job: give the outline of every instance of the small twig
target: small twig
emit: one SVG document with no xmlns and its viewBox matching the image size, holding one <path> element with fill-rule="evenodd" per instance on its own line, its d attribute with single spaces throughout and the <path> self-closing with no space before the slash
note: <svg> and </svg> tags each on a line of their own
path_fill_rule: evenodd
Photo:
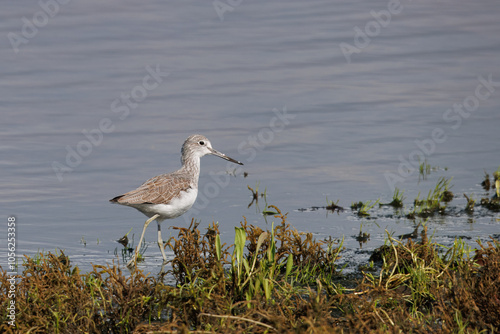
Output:
<svg viewBox="0 0 500 334">
<path fill-rule="evenodd" d="M 206 316 L 218 318 L 232 319 L 237 320 L 241 320 L 257 324 L 273 330 L 277 330 L 275 328 L 271 326 L 261 322 L 255 320 L 239 317 L 235 316 L 221 315 L 217 315 L 205 313 L 201 313 L 198 315 L 202 316 Z"/>
<path fill-rule="evenodd" d="M 395 325 L 393 321 L 391 319 L 386 311 L 382 309 L 380 309 L 385 315 L 393 327 Z"/>
</svg>

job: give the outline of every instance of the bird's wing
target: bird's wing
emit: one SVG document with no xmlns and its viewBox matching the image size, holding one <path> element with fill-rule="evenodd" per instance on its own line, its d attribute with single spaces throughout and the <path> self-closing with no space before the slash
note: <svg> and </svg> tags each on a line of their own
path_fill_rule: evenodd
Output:
<svg viewBox="0 0 500 334">
<path fill-rule="evenodd" d="M 174 176 L 170 174 L 164 174 L 152 178 L 148 180 L 136 189 L 114 198 L 109 201 L 126 205 L 141 204 L 167 204 L 175 197 L 179 195 L 183 191 L 187 191 L 191 185 L 190 179 L 184 177 Z"/>
</svg>

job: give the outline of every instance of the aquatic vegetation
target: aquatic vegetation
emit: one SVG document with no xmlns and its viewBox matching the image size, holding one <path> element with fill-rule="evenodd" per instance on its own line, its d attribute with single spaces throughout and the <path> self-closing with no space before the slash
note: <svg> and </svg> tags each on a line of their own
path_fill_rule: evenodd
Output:
<svg viewBox="0 0 500 334">
<path fill-rule="evenodd" d="M 495 181 L 500 180 L 500 165 L 497 170 L 493 173 L 493 176 Z"/>
<path fill-rule="evenodd" d="M 419 164 L 419 176 L 424 180 L 428 177 L 426 176 L 430 174 L 432 169 L 431 165 L 427 162 L 427 159 L 425 159 L 424 162 L 423 162 Z"/>
<path fill-rule="evenodd" d="M 26 257 L 17 287 L 17 320 L 14 328 L 4 322 L 0 326 L 1 333 L 33 332 L 67 333 L 78 332 L 107 333 L 127 333 L 204 331 L 223 333 L 246 332 L 268 333 L 289 332 L 407 332 L 419 333 L 438 332 L 444 333 L 493 331 L 500 326 L 500 244 L 493 239 L 485 245 L 480 242 L 475 250 L 458 238 L 450 247 L 441 246 L 428 237 L 425 225 L 419 243 L 410 239 L 405 242 L 395 239 L 388 233 L 385 245 L 377 250 L 357 278 L 342 275 L 336 263 L 342 252 L 342 241 L 315 240 L 310 233 L 297 232 L 286 221 L 286 216 L 275 207 L 280 221 L 266 231 L 243 222 L 235 230 L 235 243 L 229 246 L 221 244 L 217 224 L 211 224 L 203 235 L 194 220 L 189 228 L 178 228 L 178 237 L 169 241 L 175 253 L 170 274 L 175 278 L 175 285 L 164 284 L 161 276 L 151 278 L 138 269 L 126 275 L 116 266 L 94 266 L 91 272 L 82 275 L 65 254 L 40 254 L 34 258 Z M 0 270 L 0 286 L 3 294 L 8 284 L 7 272 Z M 5 318 L 7 298 L 1 298 L 0 317 Z"/>
<path fill-rule="evenodd" d="M 426 180 L 428 175 L 430 175 L 432 171 L 437 171 L 440 169 L 447 171 L 448 169 L 447 167 L 441 168 L 438 166 L 432 166 L 428 163 L 427 159 L 424 159 L 424 161 L 420 163 L 419 164 L 419 179 Z"/>
<path fill-rule="evenodd" d="M 277 212 L 270 209 L 268 208 L 273 206 L 268 206 L 266 203 L 266 205 L 262 212 L 262 215 L 267 216 L 273 216 L 279 213 L 277 213 Z"/>
<path fill-rule="evenodd" d="M 472 196 L 470 197 L 468 197 L 465 193 L 464 196 L 467 200 L 467 202 L 466 206 L 465 211 L 470 214 L 474 212 L 474 209 L 476 201 Z"/>
<path fill-rule="evenodd" d="M 391 206 L 395 208 L 402 208 L 403 206 L 403 202 L 405 198 L 404 195 L 404 191 L 401 191 L 396 187 L 394 191 L 393 198 L 393 199 L 390 203 L 380 204 L 378 205 L 383 206 Z"/>
<path fill-rule="evenodd" d="M 480 205 L 488 209 L 489 210 L 496 212 L 499 212 L 500 210 L 500 198 L 496 197 L 496 198 L 489 199 L 491 198 L 482 198 L 480 202 Z"/>
<path fill-rule="evenodd" d="M 321 209 L 325 209 L 325 210 L 333 212 L 337 211 L 338 214 L 344 211 L 344 208 L 338 205 L 338 204 L 340 200 L 338 200 L 335 202 L 328 200 L 328 196 L 326 199 L 327 205 L 325 206 L 314 206 L 307 208 L 300 208 L 296 210 L 301 212 L 310 211 L 317 211 Z"/>
<path fill-rule="evenodd" d="M 128 245 L 129 241 L 128 236 L 132 230 L 134 228 L 130 228 L 130 229 L 124 236 L 117 240 L 117 242 L 121 244 L 125 247 Z"/>
<path fill-rule="evenodd" d="M 128 277 L 124 276 L 119 268 L 115 266 L 105 266 L 94 265 L 93 271 L 83 275 L 79 273 L 78 267 L 72 267 L 70 260 L 62 251 L 60 255 L 50 253 L 46 254 L 41 254 L 33 258 L 26 257 L 23 267 L 22 278 L 17 284 L 16 309 L 16 328 L 13 328 L 5 322 L 0 325 L 0 333 L 59 333 L 82 332 L 126 332 L 138 325 L 150 311 L 147 306 L 154 281 L 153 278 L 145 276 L 140 272 Z M 7 273 L 2 270 L 0 274 L 0 279 L 2 290 L 7 286 Z M 4 320 L 7 298 L 1 298 L 2 310 L 0 314 Z"/>
<path fill-rule="evenodd" d="M 338 205 L 339 201 L 338 199 L 336 202 L 330 201 L 326 197 L 327 205 L 325 208 L 325 209 L 333 212 L 337 211 L 337 213 L 343 212 L 344 210 L 344 208 Z"/>
<path fill-rule="evenodd" d="M 257 183 L 255 187 L 255 190 L 248 185 L 247 184 L 247 188 L 252 192 L 252 200 L 249 204 L 248 207 L 249 209 L 253 204 L 255 202 L 257 206 L 258 204 L 259 198 L 261 197 L 265 199 L 267 205 L 267 188 L 264 189 L 264 192 L 259 193 L 259 187 L 260 183 Z"/>
<path fill-rule="evenodd" d="M 402 239 L 410 239 L 408 238 L 417 239 L 418 237 L 418 230 L 421 225 L 426 223 L 427 222 L 427 218 L 424 223 L 422 221 L 417 224 L 414 230 L 410 233 L 404 234 L 397 236 L 397 238 Z"/>
<path fill-rule="evenodd" d="M 360 201 L 356 203 L 352 203 L 351 206 L 351 210 L 356 211 L 357 211 L 357 215 L 361 217 L 366 217 L 371 215 L 367 212 L 371 209 L 378 203 L 379 203 L 380 199 L 377 199 L 373 204 L 371 200 L 364 202 L 364 203 Z"/>
<path fill-rule="evenodd" d="M 500 287 L 500 279 L 498 275 L 500 271 L 500 244 L 496 241 L 489 242 L 487 248 L 479 242 L 480 249 L 472 249 L 460 239 L 456 239 L 451 247 L 444 247 L 432 242 L 427 238 L 425 226 L 421 242 L 417 243 L 410 240 L 405 244 L 388 236 L 386 245 L 381 247 L 373 261 L 383 261 L 382 270 L 378 277 L 366 274 L 366 293 L 372 296 L 374 288 L 380 288 L 386 292 L 392 291 L 401 293 L 402 298 L 395 298 L 392 305 L 396 307 L 402 301 L 406 302 L 410 319 L 419 319 L 422 326 L 418 333 L 425 329 L 429 331 L 456 332 L 458 328 L 494 329 L 500 322 L 500 300 L 496 298 L 488 298 L 485 292 L 497 294 Z M 480 261 L 484 256 L 488 258 L 488 265 Z M 431 317 L 432 312 L 438 317 Z"/>
<path fill-rule="evenodd" d="M 121 258 L 124 263 L 131 259 L 134 253 L 135 248 L 133 244 L 134 236 L 133 234 L 131 242 L 128 236 L 132 230 L 132 228 L 122 237 L 115 241 L 119 243 L 124 247 L 120 251 Z M 145 242 L 142 243 L 137 255 L 136 262 L 144 262 L 144 254 L 149 246 Z M 116 255 L 118 254 L 118 250 L 119 249 L 115 248 L 114 253 Z"/>
<path fill-rule="evenodd" d="M 490 176 L 485 170 L 485 175 L 483 181 L 482 180 L 481 184 L 483 188 L 483 189 L 488 190 L 486 191 L 490 190 L 491 183 L 490 182 Z"/>
<path fill-rule="evenodd" d="M 446 209 L 446 204 L 441 204 L 444 203 L 450 202 L 454 195 L 449 189 L 449 184 L 452 178 L 448 179 L 441 177 L 438 181 L 434 189 L 429 191 L 427 198 L 422 200 L 419 199 L 420 193 L 414 201 L 414 209 L 407 214 L 407 218 L 411 219 L 415 219 L 415 217 L 421 217 L 425 218 L 433 215 L 437 213 L 444 213 L 445 207 Z"/>
<path fill-rule="evenodd" d="M 370 234 L 362 231 L 362 223 L 360 226 L 360 230 L 358 235 L 356 236 L 355 237 L 356 241 L 360 242 L 359 243 L 359 247 L 362 248 L 362 245 L 368 241 L 369 239 L 370 241 Z"/>
<path fill-rule="evenodd" d="M 490 176 L 485 169 L 484 173 L 485 173 L 482 183 L 481 181 L 481 186 L 482 186 L 484 190 L 488 191 L 491 189 L 496 189 L 497 191 L 497 197 L 500 197 L 500 195 L 498 195 L 498 190 L 500 187 L 497 183 L 500 179 L 500 165 L 497 170 L 493 173 L 493 182 L 494 183 L 490 182 Z"/>
<path fill-rule="evenodd" d="M 493 174 L 493 183 L 491 186 L 489 174 L 485 170 L 485 178 L 481 184 L 485 190 L 489 191 L 490 188 L 495 189 L 495 193 L 492 198 L 485 197 L 480 199 L 480 205 L 491 211 L 496 212 L 500 212 L 500 166 Z"/>
</svg>

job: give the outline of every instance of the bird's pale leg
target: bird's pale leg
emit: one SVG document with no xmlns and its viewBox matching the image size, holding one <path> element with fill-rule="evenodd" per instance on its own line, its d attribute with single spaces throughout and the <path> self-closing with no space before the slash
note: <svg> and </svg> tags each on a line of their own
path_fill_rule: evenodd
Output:
<svg viewBox="0 0 500 334">
<path fill-rule="evenodd" d="M 158 229 L 158 245 L 161 251 L 163 258 L 163 263 L 165 263 L 167 262 L 167 258 L 164 250 L 164 246 L 163 241 L 161 235 L 161 222 L 159 221 L 157 221 Z"/>
<path fill-rule="evenodd" d="M 127 264 L 127 268 L 128 266 L 130 268 L 135 266 L 137 259 L 138 254 L 141 247 L 142 242 L 144 238 L 145 232 L 147 227 L 151 222 L 159 217 L 158 213 L 154 215 L 145 222 L 143 229 L 142 234 L 133 257 L 131 258 Z"/>
</svg>

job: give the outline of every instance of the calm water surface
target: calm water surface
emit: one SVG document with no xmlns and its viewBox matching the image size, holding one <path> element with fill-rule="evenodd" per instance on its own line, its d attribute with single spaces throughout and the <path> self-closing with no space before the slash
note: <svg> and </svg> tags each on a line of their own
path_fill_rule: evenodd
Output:
<svg viewBox="0 0 500 334">
<path fill-rule="evenodd" d="M 211 221 L 219 221 L 223 242 L 232 243 L 235 228 L 245 216 L 250 223 L 264 227 L 275 219 L 261 216 L 265 201 L 247 208 L 252 198 L 247 186 L 267 191 L 267 203 L 278 206 L 298 230 L 312 232 L 318 237 L 345 238 L 345 257 L 365 261 L 368 251 L 382 244 L 387 231 L 396 235 L 412 232 L 414 222 L 396 217 L 391 209 L 372 210 L 372 219 L 360 219 L 348 209 L 352 202 L 372 200 L 391 201 L 394 185 L 405 191 L 406 212 L 419 192 L 426 195 L 440 177 L 451 178 L 456 197 L 448 208 L 449 215 L 428 220 L 429 229 L 439 243 L 450 244 L 456 236 L 467 236 L 472 242 L 500 232 L 499 215 L 478 208 L 473 216 L 464 215 L 465 193 L 478 199 L 489 195 L 480 186 L 485 170 L 490 174 L 500 166 L 500 2 L 493 0 L 475 2 L 457 1 L 242 1 L 238 6 L 219 14 L 210 1 L 151 1 L 139 4 L 134 1 L 72 1 L 43 9 L 37 1 L 4 2 L 0 16 L 0 38 L 1 182 L 0 202 L 5 223 L 1 235 L 5 235 L 7 216 L 17 216 L 17 255 L 32 255 L 39 251 L 62 250 L 85 271 L 95 264 L 118 262 L 122 246 L 115 241 L 130 230 L 138 237 L 145 217 L 133 209 L 111 205 L 107 200 L 136 187 L 151 176 L 178 169 L 181 144 L 189 134 L 204 133 L 217 149 L 245 163 L 241 170 L 216 157 L 203 157 L 199 201 L 187 215 L 164 223 L 164 239 L 177 234 L 168 225 L 185 226 L 195 217 L 203 230 Z M 156 228 L 152 225 L 145 236 L 149 244 L 144 269 L 156 272 L 162 257 L 155 244 Z M 435 168 L 426 180 L 419 180 L 418 172 L 411 172 L 419 156 Z M 309 208 L 326 205 L 326 197 L 347 208 L 339 214 Z M 361 249 L 354 237 L 361 229 L 372 237 Z M 0 265 L 6 265 L 6 237 L 0 239 Z"/>
</svg>

